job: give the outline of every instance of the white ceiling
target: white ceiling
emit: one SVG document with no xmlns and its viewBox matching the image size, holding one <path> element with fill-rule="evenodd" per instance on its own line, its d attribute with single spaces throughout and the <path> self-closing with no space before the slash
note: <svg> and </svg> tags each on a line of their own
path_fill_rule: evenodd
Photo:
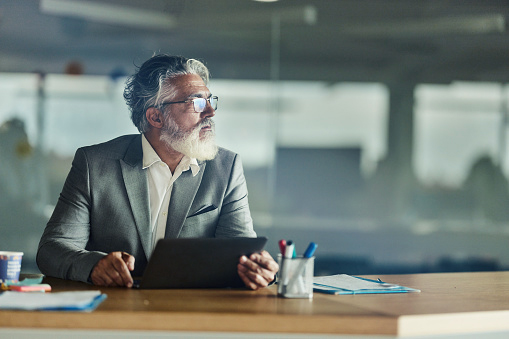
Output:
<svg viewBox="0 0 509 339">
<path fill-rule="evenodd" d="M 46 7 L 55 4 L 58 0 L 24 0 L 0 1 L 0 72 L 24 72 L 39 71 L 51 73 L 62 73 L 69 62 L 75 60 L 81 63 L 86 74 L 109 74 L 117 68 L 131 74 L 134 64 L 140 64 L 156 51 L 204 59 L 216 78 L 270 79 L 271 75 L 271 57 L 276 50 L 270 48 L 279 37 L 280 65 L 279 78 L 284 79 L 342 81 L 421 82 L 448 82 L 454 80 L 508 81 L 509 77 L 509 35 L 506 22 L 509 18 L 509 0 L 284 0 L 274 3 L 261 3 L 249 0 L 88 0 L 80 4 L 101 6 L 95 18 L 83 18 L 87 11 L 82 7 L 72 14 L 49 13 Z M 168 18 L 168 25 L 157 24 L 161 17 Z M 280 35 L 273 29 L 280 18 Z M 109 14 L 111 9 L 119 15 L 113 17 Z M 56 8 L 65 9 L 57 3 Z"/>
</svg>

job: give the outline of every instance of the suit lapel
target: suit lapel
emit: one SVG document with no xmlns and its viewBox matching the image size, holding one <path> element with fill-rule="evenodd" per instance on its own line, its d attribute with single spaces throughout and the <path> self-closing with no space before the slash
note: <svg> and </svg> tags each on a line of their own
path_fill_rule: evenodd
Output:
<svg viewBox="0 0 509 339">
<path fill-rule="evenodd" d="M 121 169 L 128 197 L 138 232 L 146 257 L 150 258 L 151 239 L 149 206 L 148 189 L 147 176 L 146 171 L 142 170 L 142 161 L 143 155 L 141 143 L 141 135 L 133 141 L 129 147 L 124 158 L 120 160 Z"/>
<path fill-rule="evenodd" d="M 196 176 L 192 177 L 192 171 L 190 170 L 183 172 L 179 178 L 174 182 L 168 212 L 168 216 L 166 228 L 165 238 L 178 238 L 179 235 L 190 208 L 195 197 L 201 182 L 205 168 L 206 163 L 202 162 L 200 165 L 200 170 Z"/>
</svg>

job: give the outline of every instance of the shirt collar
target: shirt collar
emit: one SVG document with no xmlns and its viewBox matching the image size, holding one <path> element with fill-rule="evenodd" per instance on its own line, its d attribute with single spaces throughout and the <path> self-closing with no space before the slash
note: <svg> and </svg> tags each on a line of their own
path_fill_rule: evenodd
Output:
<svg viewBox="0 0 509 339">
<path fill-rule="evenodd" d="M 186 171 L 190 168 L 192 172 L 192 175 L 195 176 L 199 171 L 199 166 L 197 161 L 195 158 L 191 158 L 188 156 L 184 156 L 178 166 L 182 166 L 182 171 Z"/>
<path fill-rule="evenodd" d="M 144 134 L 142 134 L 142 143 L 143 159 L 143 163 L 142 168 L 145 169 L 150 167 L 154 164 L 158 162 L 162 162 L 162 161 L 149 142 L 146 138 Z M 182 171 L 186 171 L 190 168 L 193 176 L 196 176 L 199 171 L 199 166 L 196 158 L 191 158 L 185 154 L 177 167 L 182 167 Z"/>
</svg>

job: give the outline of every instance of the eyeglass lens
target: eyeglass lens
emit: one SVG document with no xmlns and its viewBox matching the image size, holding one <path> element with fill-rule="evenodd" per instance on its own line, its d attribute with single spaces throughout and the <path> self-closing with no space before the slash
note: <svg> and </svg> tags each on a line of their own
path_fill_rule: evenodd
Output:
<svg viewBox="0 0 509 339">
<path fill-rule="evenodd" d="M 194 108 L 196 112 L 200 113 L 204 111 L 206 106 L 207 101 L 209 101 L 213 109 L 216 110 L 217 108 L 217 102 L 218 96 L 214 96 L 207 99 L 203 98 L 197 98 L 193 99 Z"/>
</svg>

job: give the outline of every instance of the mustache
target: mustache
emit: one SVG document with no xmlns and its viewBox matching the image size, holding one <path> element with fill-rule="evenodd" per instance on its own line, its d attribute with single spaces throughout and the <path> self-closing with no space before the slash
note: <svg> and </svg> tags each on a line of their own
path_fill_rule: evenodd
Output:
<svg viewBox="0 0 509 339">
<path fill-rule="evenodd" d="M 215 122 L 211 119 L 213 118 L 205 118 L 205 119 L 200 122 L 200 124 L 195 128 L 200 129 L 204 127 L 208 127 L 210 126 L 213 130 L 215 126 Z"/>
</svg>

